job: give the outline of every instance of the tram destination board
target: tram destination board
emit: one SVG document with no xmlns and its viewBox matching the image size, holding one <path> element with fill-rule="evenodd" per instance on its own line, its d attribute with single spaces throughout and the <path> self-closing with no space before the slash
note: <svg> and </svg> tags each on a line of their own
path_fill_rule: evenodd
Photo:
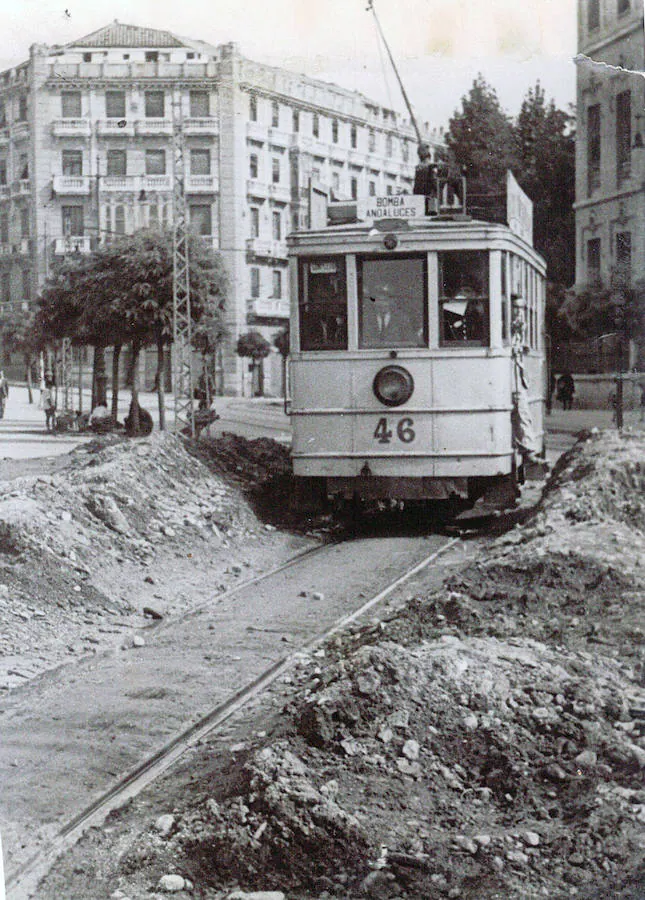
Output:
<svg viewBox="0 0 645 900">
<path fill-rule="evenodd" d="M 425 197 L 418 195 L 401 194 L 397 195 L 377 196 L 357 201 L 357 218 L 362 221 L 376 221 L 386 219 L 408 219 L 425 217 Z"/>
</svg>

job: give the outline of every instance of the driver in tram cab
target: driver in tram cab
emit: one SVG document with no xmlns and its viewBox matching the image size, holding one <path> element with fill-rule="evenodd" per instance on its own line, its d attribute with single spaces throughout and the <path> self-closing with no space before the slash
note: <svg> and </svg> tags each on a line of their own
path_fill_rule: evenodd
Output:
<svg viewBox="0 0 645 900">
<path fill-rule="evenodd" d="M 373 347 L 409 345 L 417 340 L 417 336 L 414 327 L 403 311 L 403 302 L 392 299 L 369 297 L 364 305 L 365 314 L 362 331 L 362 344 Z"/>
</svg>

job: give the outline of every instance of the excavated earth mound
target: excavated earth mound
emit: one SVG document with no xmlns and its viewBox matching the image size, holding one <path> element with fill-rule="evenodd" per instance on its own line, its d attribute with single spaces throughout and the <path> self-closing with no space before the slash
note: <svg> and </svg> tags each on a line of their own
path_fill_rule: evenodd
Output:
<svg viewBox="0 0 645 900">
<path fill-rule="evenodd" d="M 290 898 L 459 898 L 513 900 L 532 898 L 642 898 L 645 875 L 645 759 L 642 607 L 645 565 L 643 522 L 644 438 L 608 434 L 583 438 L 554 473 L 533 519 L 489 544 L 475 564 L 451 579 L 441 591 L 411 600 L 375 625 L 355 626 L 310 655 L 302 655 L 292 674 L 296 690 L 269 736 L 256 736 L 243 751 L 233 748 L 229 785 L 206 779 L 166 817 L 168 828 L 151 821 L 128 846 L 118 845 L 119 859 L 111 875 L 116 897 L 162 897 L 163 878 L 174 878 L 181 897 L 225 898 L 236 885 L 248 891 L 282 891 Z"/>
</svg>

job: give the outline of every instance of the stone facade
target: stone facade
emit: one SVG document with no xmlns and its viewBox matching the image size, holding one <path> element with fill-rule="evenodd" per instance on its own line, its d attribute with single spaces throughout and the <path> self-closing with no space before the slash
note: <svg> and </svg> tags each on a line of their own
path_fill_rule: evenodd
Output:
<svg viewBox="0 0 645 900">
<path fill-rule="evenodd" d="M 417 157 L 414 130 L 397 114 L 357 93 L 245 59 L 234 44 L 216 46 L 181 38 L 167 32 L 114 23 L 64 47 L 33 45 L 27 62 L 0 75 L 0 301 L 26 309 L 58 261 L 70 252 L 88 252 L 100 241 L 144 227 L 162 227 L 172 222 L 173 128 L 182 121 L 186 193 L 190 224 L 224 256 L 231 278 L 231 294 L 226 311 L 228 333 L 220 362 L 220 390 L 233 394 L 251 391 L 247 362 L 234 353 L 238 335 L 253 328 L 270 340 L 288 322 L 287 232 L 308 225 L 310 184 L 322 185 L 338 199 L 410 191 Z M 275 395 L 281 390 L 281 361 L 276 352 L 265 361 L 264 388 Z M 439 147 L 440 133 L 426 135 L 433 147 Z"/>
<path fill-rule="evenodd" d="M 643 24 L 643 0 L 578 0 L 577 116 L 576 173 L 576 284 L 578 288 L 600 282 L 607 284 L 614 273 L 620 271 L 633 282 L 645 276 L 645 122 L 642 117 L 645 110 L 645 36 Z"/>
</svg>

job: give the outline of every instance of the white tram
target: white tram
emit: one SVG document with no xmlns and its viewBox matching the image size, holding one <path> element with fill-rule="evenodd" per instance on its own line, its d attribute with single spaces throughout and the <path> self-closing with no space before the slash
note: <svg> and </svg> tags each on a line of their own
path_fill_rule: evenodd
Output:
<svg viewBox="0 0 645 900">
<path fill-rule="evenodd" d="M 543 450 L 543 421 L 546 381 L 544 342 L 545 263 L 533 248 L 527 229 L 473 219 L 461 213 L 425 216 L 424 198 L 406 195 L 359 202 L 351 223 L 290 234 L 291 320 L 287 411 L 291 415 L 293 471 L 303 487 L 323 487 L 328 496 L 350 499 L 447 500 L 467 505 L 484 495 L 501 503 L 516 497 L 527 449 L 517 442 L 518 403 L 530 412 L 535 451 Z M 520 373 L 511 343 L 513 310 L 520 309 L 523 322 Z"/>
</svg>

